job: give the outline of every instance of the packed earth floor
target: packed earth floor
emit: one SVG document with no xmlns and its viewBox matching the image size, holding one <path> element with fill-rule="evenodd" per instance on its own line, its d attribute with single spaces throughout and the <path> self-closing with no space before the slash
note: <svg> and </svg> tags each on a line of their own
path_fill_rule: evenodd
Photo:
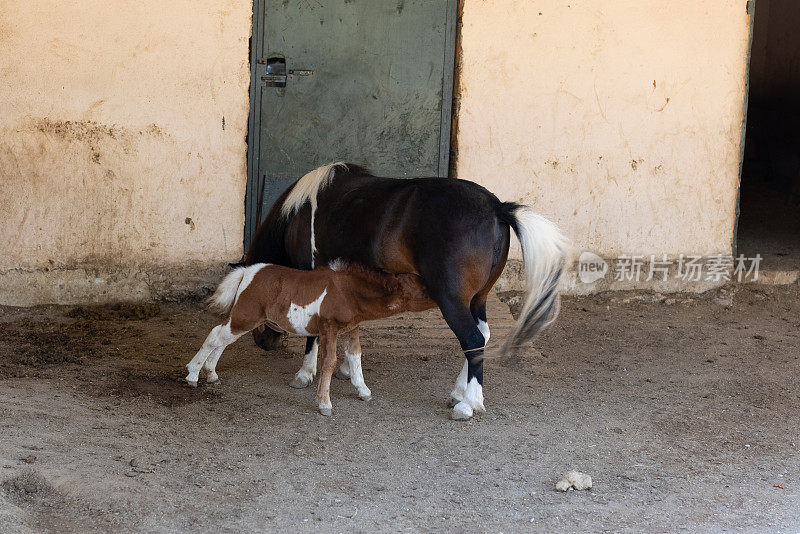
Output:
<svg viewBox="0 0 800 534">
<path fill-rule="evenodd" d="M 296 390 L 287 386 L 302 360 L 303 339 L 290 337 L 281 348 L 264 353 L 246 336 L 225 351 L 217 369 L 221 382 L 192 389 L 183 384 L 184 367 L 218 319 L 196 302 L 98 308 L 72 307 L 0 308 L 0 531 L 151 532 L 220 531 L 387 531 L 457 532 L 738 531 L 798 532 L 800 523 L 800 287 L 732 286 L 704 295 L 611 294 L 564 298 L 560 319 L 520 358 L 487 360 L 485 374 L 486 413 L 467 422 L 450 421 L 446 400 L 463 362 L 456 342 L 436 310 L 368 324 L 362 329 L 365 378 L 374 398 L 362 402 L 349 382 L 335 379 L 332 385 L 333 416 L 317 414 L 314 388 Z M 508 307 L 492 295 L 488 312 L 493 345 L 502 340 L 512 320 Z M 555 492 L 555 483 L 571 468 L 590 474 L 595 485 L 588 491 Z M 515 294 L 500 294 L 514 309 Z"/>
</svg>

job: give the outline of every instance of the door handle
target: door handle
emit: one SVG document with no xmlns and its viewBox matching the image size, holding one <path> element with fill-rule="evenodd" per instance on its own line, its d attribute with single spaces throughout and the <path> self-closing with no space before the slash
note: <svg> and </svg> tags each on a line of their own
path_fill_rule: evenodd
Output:
<svg viewBox="0 0 800 534">
<path fill-rule="evenodd" d="M 261 77 L 261 79 L 265 84 L 266 86 L 277 87 L 285 87 L 286 85 L 287 75 L 267 74 Z"/>
<path fill-rule="evenodd" d="M 286 60 L 284 57 L 275 56 L 266 59 L 266 73 L 260 77 L 265 86 L 272 87 L 286 87 L 287 76 L 286 73 Z"/>
</svg>

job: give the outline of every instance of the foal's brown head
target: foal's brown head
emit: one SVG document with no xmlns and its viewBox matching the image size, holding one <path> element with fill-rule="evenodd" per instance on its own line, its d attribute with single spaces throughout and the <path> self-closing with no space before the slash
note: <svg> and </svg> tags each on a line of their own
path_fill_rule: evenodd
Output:
<svg viewBox="0 0 800 534">
<path fill-rule="evenodd" d="M 343 270 L 357 278 L 364 286 L 372 286 L 379 293 L 389 309 L 395 313 L 400 313 L 404 311 L 423 311 L 437 306 L 430 298 L 421 277 L 415 274 L 406 273 L 400 274 L 391 274 L 381 270 L 370 268 L 360 264 L 348 264 Z"/>
</svg>

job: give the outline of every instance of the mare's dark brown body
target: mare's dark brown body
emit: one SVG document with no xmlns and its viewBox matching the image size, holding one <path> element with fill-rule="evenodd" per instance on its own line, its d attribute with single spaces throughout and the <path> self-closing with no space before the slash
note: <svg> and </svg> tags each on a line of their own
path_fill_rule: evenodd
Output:
<svg viewBox="0 0 800 534">
<path fill-rule="evenodd" d="M 346 169 L 337 169 L 334 181 L 319 191 L 314 215 L 316 254 L 314 265 L 323 265 L 337 258 L 393 273 L 411 273 L 419 275 L 447 322 L 458 338 L 470 361 L 470 377 L 475 376 L 482 382 L 482 367 L 480 349 L 486 342 L 477 325 L 478 321 L 486 321 L 485 302 L 489 291 L 501 274 L 507 258 L 510 240 L 509 221 L 516 204 L 500 202 L 491 192 L 473 182 L 435 178 L 397 179 L 375 177 L 359 166 L 349 164 Z M 246 263 L 268 262 L 304 269 L 312 268 L 311 246 L 311 202 L 307 203 L 287 219 L 280 212 L 289 190 L 277 200 L 259 229 L 249 250 Z"/>
<path fill-rule="evenodd" d="M 557 289 L 564 263 L 563 237 L 554 225 L 527 207 L 511 202 L 503 202 L 483 187 L 470 181 L 433 178 L 396 179 L 376 177 L 357 165 L 333 164 L 316 169 L 299 180 L 280 197 L 257 232 L 246 259 L 247 264 L 262 262 L 307 269 L 338 259 L 394 273 L 411 273 L 420 277 L 428 293 L 459 340 L 467 360 L 467 368 L 463 378 L 470 383 L 476 379 L 471 404 L 482 407 L 483 349 L 489 338 L 485 304 L 488 293 L 501 274 L 508 256 L 511 228 L 521 239 L 529 287 L 533 288 L 523 308 L 524 313 L 504 347 L 518 346 L 538 333 L 554 316 L 557 306 Z M 462 404 L 460 414 L 471 417 L 472 410 Z M 307 356 L 313 353 L 313 340 L 307 340 Z M 256 339 L 263 346 L 266 335 Z"/>
</svg>

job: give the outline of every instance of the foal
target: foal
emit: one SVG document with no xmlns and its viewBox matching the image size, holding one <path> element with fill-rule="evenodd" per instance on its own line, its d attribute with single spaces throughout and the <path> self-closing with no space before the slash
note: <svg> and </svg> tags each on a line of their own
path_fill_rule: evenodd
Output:
<svg viewBox="0 0 800 534">
<path fill-rule="evenodd" d="M 406 311 L 423 311 L 437 306 L 427 294 L 420 277 L 412 274 L 393 275 L 354 264 L 349 265 L 333 262 L 328 266 L 306 271 L 264 263 L 237 268 L 225 277 L 210 300 L 212 306 L 228 314 L 228 320 L 213 329 L 196 355 L 187 365 L 188 373 L 186 380 L 190 386 L 197 386 L 200 369 L 204 369 L 208 383 L 218 381 L 215 368 L 223 350 L 242 335 L 264 324 L 274 330 L 306 336 L 320 336 L 319 345 L 322 357 L 322 370 L 317 393 L 319 412 L 331 416 L 330 383 L 335 364 L 337 335 L 342 334 L 346 342 L 345 351 L 348 358 L 360 353 L 356 327 L 363 321 L 388 317 Z M 371 393 L 364 382 L 359 360 L 351 362 L 351 380 L 362 399 L 369 400 Z"/>
</svg>

